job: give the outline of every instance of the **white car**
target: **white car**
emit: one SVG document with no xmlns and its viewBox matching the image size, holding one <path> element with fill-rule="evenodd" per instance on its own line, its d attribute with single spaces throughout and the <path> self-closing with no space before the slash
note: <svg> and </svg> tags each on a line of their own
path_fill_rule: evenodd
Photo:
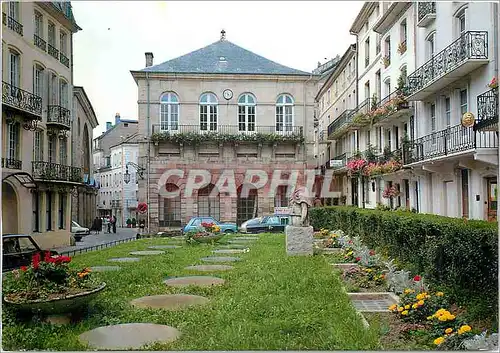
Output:
<svg viewBox="0 0 500 353">
<path fill-rule="evenodd" d="M 80 226 L 77 222 L 73 221 L 72 220 L 71 232 L 74 236 L 76 241 L 82 240 L 81 239 L 82 237 L 90 234 L 89 228 L 84 227 Z"/>
</svg>

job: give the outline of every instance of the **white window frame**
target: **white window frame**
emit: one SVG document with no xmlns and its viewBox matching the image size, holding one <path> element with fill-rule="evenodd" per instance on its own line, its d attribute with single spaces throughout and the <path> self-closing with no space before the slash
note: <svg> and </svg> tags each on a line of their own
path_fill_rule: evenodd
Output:
<svg viewBox="0 0 500 353">
<path fill-rule="evenodd" d="M 445 119 L 446 126 L 449 127 L 451 126 L 451 98 L 450 96 L 446 96 L 444 99 L 444 103 Z"/>
<path fill-rule="evenodd" d="M 460 119 L 461 119 L 464 113 L 468 112 L 468 107 L 469 99 L 468 94 L 469 92 L 467 88 L 464 88 L 459 90 L 459 99 L 460 115 Z M 468 131 L 468 129 L 462 126 L 461 132 L 462 130 L 462 136 L 466 136 Z M 465 103 L 462 102 L 462 92 L 465 92 Z"/>
<path fill-rule="evenodd" d="M 21 55 L 17 52 L 13 50 L 9 50 L 9 84 L 15 87 L 20 88 L 21 74 Z M 14 94 L 18 92 L 10 92 Z"/>
<path fill-rule="evenodd" d="M 166 92 L 161 96 L 160 101 L 160 120 L 159 118 L 160 126 L 160 131 L 179 131 L 179 121 L 180 107 L 178 95 L 173 92 Z"/>
<path fill-rule="evenodd" d="M 288 94 L 281 94 L 278 98 L 276 102 L 275 117 L 275 122 L 276 132 L 284 134 L 289 133 L 293 133 L 294 129 L 294 100 L 292 96 Z"/>
<path fill-rule="evenodd" d="M 436 35 L 436 31 L 433 31 L 428 35 L 426 39 L 427 57 L 428 60 L 432 59 L 434 57 L 436 49 L 436 45 L 435 41 Z"/>
<path fill-rule="evenodd" d="M 19 160 L 20 148 L 20 140 L 21 136 L 20 125 L 19 123 L 11 123 L 7 125 L 7 158 L 10 159 Z"/>
<path fill-rule="evenodd" d="M 67 46 L 68 36 L 66 32 L 60 30 L 59 33 L 60 34 L 59 43 L 60 47 L 59 50 L 63 55 L 67 56 Z"/>
<path fill-rule="evenodd" d="M 66 165 L 67 165 L 67 139 L 65 138 L 61 138 L 63 139 L 59 139 L 59 164 Z"/>
<path fill-rule="evenodd" d="M 34 141 L 33 145 L 34 149 L 33 160 L 36 161 L 43 161 L 43 139 L 44 135 L 42 130 L 36 130 L 33 135 Z"/>
<path fill-rule="evenodd" d="M 433 134 L 432 137 L 432 144 L 435 145 L 436 143 L 436 137 L 434 133 L 437 131 L 436 122 L 436 103 L 434 102 L 435 103 L 431 103 L 429 107 L 430 125 L 430 133 Z"/>
<path fill-rule="evenodd" d="M 465 7 L 460 9 L 457 13 L 455 17 L 456 21 L 457 35 L 457 37 L 459 37 L 464 33 L 467 31 L 467 7 Z M 463 28 L 461 28 L 461 27 L 463 23 Z"/>
<path fill-rule="evenodd" d="M 44 31 L 43 20 L 43 16 L 39 11 L 35 10 L 34 11 L 34 34 L 43 39 Z"/>
<path fill-rule="evenodd" d="M 200 96 L 199 107 L 199 113 L 200 131 L 218 131 L 218 101 L 217 97 L 214 93 L 210 92 L 205 92 Z"/>
<path fill-rule="evenodd" d="M 68 85 L 66 81 L 60 79 L 59 86 L 60 106 L 63 107 L 67 109 L 69 109 L 68 104 L 69 106 L 68 93 Z"/>
<path fill-rule="evenodd" d="M 20 5 L 19 1 L 9 1 L 8 4 L 8 16 L 15 20 L 15 21 L 20 22 Z"/>
<path fill-rule="evenodd" d="M 47 36 L 47 40 L 48 44 L 55 48 L 56 48 L 56 27 L 54 23 L 50 21 L 48 21 L 47 29 L 48 27 Z M 53 29 L 53 31 L 50 30 Z"/>
<path fill-rule="evenodd" d="M 34 94 L 40 97 L 43 97 L 44 79 L 44 68 L 39 65 L 35 64 L 33 68 L 33 94 Z"/>
<path fill-rule="evenodd" d="M 48 135 L 48 162 L 51 163 L 57 163 L 57 140 L 56 136 L 52 135 Z"/>
<path fill-rule="evenodd" d="M 256 100 L 254 95 L 250 93 L 243 93 L 238 99 L 238 133 L 246 132 L 251 133 L 256 132 Z"/>
</svg>

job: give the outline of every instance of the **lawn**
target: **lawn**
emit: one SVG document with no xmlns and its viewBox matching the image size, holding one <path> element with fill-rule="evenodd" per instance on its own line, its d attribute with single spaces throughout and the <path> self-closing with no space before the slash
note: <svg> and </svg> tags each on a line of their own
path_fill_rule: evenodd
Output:
<svg viewBox="0 0 500 353">
<path fill-rule="evenodd" d="M 75 256 L 70 264 L 79 268 L 84 266 L 117 265 L 122 267 L 121 271 L 98 273 L 107 284 L 107 288 L 90 306 L 88 312 L 78 323 L 65 326 L 58 326 L 34 321 L 22 322 L 5 310 L 3 317 L 3 349 L 8 350 L 89 350 L 77 340 L 79 334 L 97 327 L 122 323 L 143 322 L 163 324 L 175 327 L 182 332 L 181 339 L 169 344 L 156 344 L 146 348 L 153 350 L 371 350 L 379 348 L 379 329 L 365 329 L 346 294 L 342 289 L 340 280 L 323 256 L 303 257 L 287 257 L 285 249 L 285 237 L 281 234 L 262 234 L 260 239 L 250 244 L 250 253 L 217 256 L 240 256 L 244 261 L 229 264 L 236 268 L 229 271 L 206 273 L 187 271 L 184 267 L 201 263 L 200 258 L 208 256 L 217 245 L 184 245 L 180 249 L 166 249 L 166 254 L 142 257 L 139 263 L 111 263 L 106 260 L 113 257 L 126 257 L 131 250 L 146 250 L 148 246 L 175 243 L 168 239 L 143 239 L 103 250 Z M 184 293 L 202 295 L 210 299 L 208 305 L 172 312 L 171 311 L 133 308 L 128 303 L 133 299 L 145 296 L 172 293 Z M 168 276 L 181 276 L 190 274 L 219 276 L 227 281 L 224 286 L 211 288 L 170 288 L 161 282 Z"/>
</svg>

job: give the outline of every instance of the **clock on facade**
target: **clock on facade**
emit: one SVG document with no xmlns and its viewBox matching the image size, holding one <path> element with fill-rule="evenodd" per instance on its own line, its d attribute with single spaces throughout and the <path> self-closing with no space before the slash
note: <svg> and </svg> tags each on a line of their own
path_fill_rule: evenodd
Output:
<svg viewBox="0 0 500 353">
<path fill-rule="evenodd" d="M 223 96 L 226 100 L 230 100 L 233 96 L 233 92 L 229 89 L 225 89 L 223 92 Z"/>
</svg>

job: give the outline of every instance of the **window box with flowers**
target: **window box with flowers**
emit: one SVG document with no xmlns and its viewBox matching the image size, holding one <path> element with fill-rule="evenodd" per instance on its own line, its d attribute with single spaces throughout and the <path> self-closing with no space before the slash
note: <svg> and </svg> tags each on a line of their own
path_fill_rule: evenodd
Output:
<svg viewBox="0 0 500 353">
<path fill-rule="evenodd" d="M 403 55 L 407 50 L 407 46 L 406 41 L 401 42 L 398 46 L 398 49 L 397 50 L 400 55 Z"/>
<path fill-rule="evenodd" d="M 367 165 L 367 161 L 364 159 L 360 158 L 356 158 L 351 160 L 346 163 L 346 166 L 348 171 L 348 175 L 352 176 L 360 174 L 363 170 L 363 168 Z"/>
<path fill-rule="evenodd" d="M 50 315 L 58 314 L 73 313 L 82 308 L 100 292 L 105 288 L 106 283 L 102 282 L 87 268 L 78 270 L 70 267 L 71 257 L 57 255 L 51 256 L 50 252 L 46 252 L 43 260 L 40 254 L 34 254 L 30 266 L 22 266 L 19 270 L 15 270 L 8 274 L 3 283 L 3 295 L 6 306 L 20 312 Z"/>
<path fill-rule="evenodd" d="M 390 66 L 391 62 L 390 57 L 387 55 L 382 57 L 381 62 L 384 66 L 384 68 L 388 68 L 386 67 Z"/>
</svg>

